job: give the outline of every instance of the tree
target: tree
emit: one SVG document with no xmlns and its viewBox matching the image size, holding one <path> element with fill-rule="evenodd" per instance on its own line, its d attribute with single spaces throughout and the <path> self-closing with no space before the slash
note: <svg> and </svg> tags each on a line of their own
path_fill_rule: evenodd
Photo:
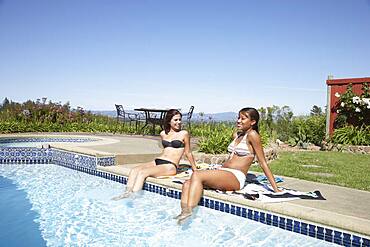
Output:
<svg viewBox="0 0 370 247">
<path fill-rule="evenodd" d="M 5 99 L 3 101 L 2 105 L 0 106 L 0 110 L 5 109 L 10 103 L 10 102 L 6 96 Z"/>
<path fill-rule="evenodd" d="M 202 123 L 203 121 L 203 117 L 204 119 L 205 113 L 203 112 L 199 112 L 199 116 L 200 116 Z"/>
<path fill-rule="evenodd" d="M 323 115 L 323 112 L 321 107 L 314 105 L 312 109 L 311 110 L 310 115 L 313 116 L 319 116 Z"/>
</svg>

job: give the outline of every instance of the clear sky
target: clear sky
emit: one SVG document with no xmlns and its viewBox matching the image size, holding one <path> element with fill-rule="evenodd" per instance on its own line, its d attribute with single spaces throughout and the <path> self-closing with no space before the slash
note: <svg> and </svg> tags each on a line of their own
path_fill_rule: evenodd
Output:
<svg viewBox="0 0 370 247">
<path fill-rule="evenodd" d="M 217 112 L 236 111 L 245 106 L 263 107 L 275 105 L 289 105 L 296 114 L 308 113 L 313 105 L 324 106 L 326 102 L 326 80 L 328 75 L 340 78 L 370 76 L 370 0 L 257 0 L 253 1 L 243 0 L 129 0 L 0 0 L 0 100 L 6 97 L 18 102 L 45 97 L 54 102 L 70 102 L 73 107 L 80 106 L 89 110 L 114 110 L 114 103 L 120 103 L 130 109 L 137 107 L 173 107 L 187 109 L 191 105 L 195 105 L 195 112 L 213 113 Z"/>
</svg>

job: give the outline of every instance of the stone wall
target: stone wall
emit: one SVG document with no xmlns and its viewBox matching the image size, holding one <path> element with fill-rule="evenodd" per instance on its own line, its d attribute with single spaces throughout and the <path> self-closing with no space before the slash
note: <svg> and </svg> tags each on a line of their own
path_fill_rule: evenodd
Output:
<svg viewBox="0 0 370 247">
<path fill-rule="evenodd" d="M 363 146 L 345 145 L 328 143 L 324 143 L 322 147 L 322 150 L 333 151 L 346 152 L 353 153 L 366 154 L 370 154 L 370 146 Z"/>
</svg>

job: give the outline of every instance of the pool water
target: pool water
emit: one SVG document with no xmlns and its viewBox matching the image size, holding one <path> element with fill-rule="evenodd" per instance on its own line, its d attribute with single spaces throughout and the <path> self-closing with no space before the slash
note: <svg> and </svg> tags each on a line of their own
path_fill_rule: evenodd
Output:
<svg viewBox="0 0 370 247">
<path fill-rule="evenodd" d="M 32 204 L 32 212 L 26 206 L 25 210 L 32 213 L 34 220 L 39 225 L 39 234 L 45 241 L 47 246 L 209 246 L 332 246 L 332 244 L 302 235 L 266 225 L 243 218 L 199 206 L 197 214 L 183 225 L 179 226 L 173 218 L 180 212 L 180 201 L 175 199 L 145 191 L 135 199 L 127 199 L 113 202 L 110 198 L 122 192 L 124 185 L 102 178 L 79 172 L 53 164 L 23 165 L 0 165 L 0 176 L 12 181 L 18 189 L 24 191 L 28 201 L 18 203 Z M 20 228 L 29 228 L 30 221 L 22 221 Z M 10 204 L 14 198 L 7 197 Z M 1 210 L 0 217 L 7 213 Z"/>
<path fill-rule="evenodd" d="M 33 220 L 38 217 L 36 212 L 31 210 L 32 206 L 26 196 L 27 196 L 26 192 L 22 190 L 17 190 L 16 185 L 10 180 L 0 176 L 0 210 L 1 214 L 0 227 L 0 240 L 2 244 L 6 243 L 7 246 L 24 246 L 26 242 L 30 246 L 46 246 L 46 242 L 42 237 L 39 230 L 39 225 Z"/>
</svg>

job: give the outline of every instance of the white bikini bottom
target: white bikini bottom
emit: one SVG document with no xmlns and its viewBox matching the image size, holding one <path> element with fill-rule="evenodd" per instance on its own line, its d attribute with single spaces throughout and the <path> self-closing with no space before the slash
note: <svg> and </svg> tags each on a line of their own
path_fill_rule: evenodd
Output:
<svg viewBox="0 0 370 247">
<path fill-rule="evenodd" d="M 240 185 L 240 189 L 242 189 L 245 185 L 246 175 L 241 171 L 236 169 L 228 168 L 217 168 L 220 170 L 228 171 L 232 173 L 237 179 L 238 180 Z"/>
</svg>

